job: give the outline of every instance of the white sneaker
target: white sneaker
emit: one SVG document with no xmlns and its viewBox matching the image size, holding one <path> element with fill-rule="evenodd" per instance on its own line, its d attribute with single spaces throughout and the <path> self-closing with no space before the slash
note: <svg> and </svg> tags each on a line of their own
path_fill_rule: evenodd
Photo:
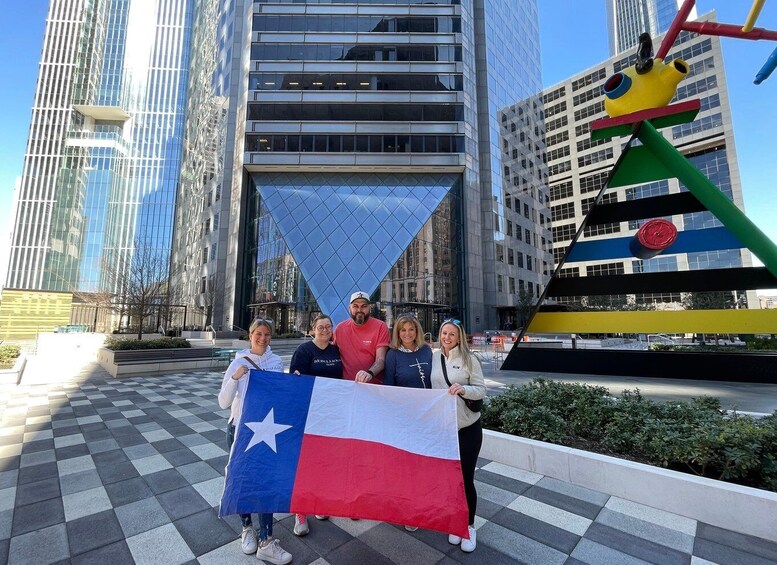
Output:
<svg viewBox="0 0 777 565">
<path fill-rule="evenodd" d="M 309 525 L 308 527 L 306 516 L 301 514 L 295 514 L 295 524 L 293 529 L 293 533 L 298 536 L 303 536 L 309 534 Z"/>
<path fill-rule="evenodd" d="M 249 555 L 255 553 L 257 550 L 258 545 L 256 532 L 252 526 L 243 527 L 241 535 L 241 549 L 244 554 Z"/>
<path fill-rule="evenodd" d="M 316 519 L 323 521 L 329 519 L 329 516 L 323 515 L 315 515 Z"/>
<path fill-rule="evenodd" d="M 476 547 L 476 531 L 473 525 L 468 527 L 469 533 L 469 539 L 463 539 L 461 542 L 461 547 L 462 551 L 469 553 L 474 551 Z"/>
<path fill-rule="evenodd" d="M 458 536 L 451 534 L 449 534 L 448 539 L 448 543 L 452 544 L 453 545 L 458 545 L 462 542 L 462 538 Z"/>
<path fill-rule="evenodd" d="M 286 565 L 292 561 L 292 555 L 283 549 L 280 545 L 279 540 L 275 539 L 267 539 L 269 540 L 264 540 L 260 543 L 256 553 L 257 558 L 275 565 Z"/>
</svg>

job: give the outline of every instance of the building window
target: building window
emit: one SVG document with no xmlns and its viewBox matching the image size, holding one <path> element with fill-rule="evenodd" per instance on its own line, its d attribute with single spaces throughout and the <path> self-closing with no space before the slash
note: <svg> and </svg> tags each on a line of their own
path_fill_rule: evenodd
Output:
<svg viewBox="0 0 777 565">
<path fill-rule="evenodd" d="M 504 261 L 504 246 L 500 244 L 496 244 L 496 258 L 497 262 L 499 262 L 503 263 Z"/>
<path fill-rule="evenodd" d="M 571 180 L 551 186 L 550 189 L 550 200 L 553 201 L 573 196 L 573 184 Z"/>
<path fill-rule="evenodd" d="M 551 207 L 551 218 L 552 222 L 556 222 L 562 220 L 574 217 L 574 202 L 570 202 Z"/>
<path fill-rule="evenodd" d="M 617 262 L 615 263 L 608 263 L 586 266 L 586 275 L 589 276 L 618 275 L 624 274 L 624 266 L 623 262 Z"/>
</svg>

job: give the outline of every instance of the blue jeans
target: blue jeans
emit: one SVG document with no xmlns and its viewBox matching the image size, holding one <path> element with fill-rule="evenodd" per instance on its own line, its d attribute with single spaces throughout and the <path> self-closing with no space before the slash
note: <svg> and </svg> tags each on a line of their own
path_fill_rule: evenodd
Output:
<svg viewBox="0 0 777 565">
<path fill-rule="evenodd" d="M 258 513 L 259 525 L 258 536 L 260 540 L 266 540 L 272 536 L 273 522 L 273 513 Z M 230 452 L 235 436 L 235 426 L 228 422 L 226 433 L 227 447 Z M 250 527 L 252 524 L 251 514 L 241 514 L 240 516 L 243 527 Z"/>
</svg>

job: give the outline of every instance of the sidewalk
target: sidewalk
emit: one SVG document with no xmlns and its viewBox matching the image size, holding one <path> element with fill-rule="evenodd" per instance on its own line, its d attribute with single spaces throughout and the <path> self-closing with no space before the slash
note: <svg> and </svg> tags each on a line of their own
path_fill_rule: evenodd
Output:
<svg viewBox="0 0 777 565">
<path fill-rule="evenodd" d="M 222 373 L 189 373 L 115 380 L 94 363 L 70 380 L 14 387 L 0 401 L 0 563 L 110 563 L 116 565 L 127 563 L 257 563 L 256 559 L 239 553 L 239 519 L 218 520 L 217 513 L 227 455 L 223 428 L 227 415 L 215 404 Z M 439 533 L 426 531 L 408 533 L 399 525 L 336 518 L 322 523 L 310 517 L 311 533 L 302 539 L 292 535 L 293 517 L 278 514 L 275 535 L 299 564 L 478 563 L 574 564 L 707 563 L 777 564 L 777 544 L 725 530 L 493 462 L 480 459 L 476 475 L 478 491 L 478 549 L 466 555 Z"/>
</svg>

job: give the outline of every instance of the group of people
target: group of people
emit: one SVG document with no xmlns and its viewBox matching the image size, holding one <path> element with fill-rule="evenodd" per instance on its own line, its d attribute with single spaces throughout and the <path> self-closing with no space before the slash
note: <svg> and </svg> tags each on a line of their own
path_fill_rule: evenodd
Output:
<svg viewBox="0 0 777 565">
<path fill-rule="evenodd" d="M 354 380 L 358 382 L 417 388 L 444 389 L 457 397 L 457 421 L 460 457 L 469 516 L 469 540 L 452 534 L 448 536 L 449 543 L 460 546 L 463 551 L 472 552 L 476 547 L 476 532 L 474 527 L 477 499 L 474 481 L 475 468 L 483 437 L 479 411 L 470 410 L 465 400 L 480 400 L 487 394 L 481 366 L 468 347 L 466 332 L 458 319 L 446 319 L 441 326 L 439 336 L 440 349 L 433 351 L 425 341 L 422 327 L 414 315 L 404 313 L 395 322 L 391 333 L 384 322 L 370 316 L 371 306 L 369 295 L 363 291 L 351 294 L 349 308 L 350 318 L 334 327 L 331 318 L 321 314 L 314 319 L 311 330 L 313 339 L 299 346 L 292 357 L 288 373 Z M 249 328 L 250 348 L 239 352 L 226 371 L 218 399 L 222 408 L 232 407 L 227 426 L 227 446 L 231 448 L 247 387 L 247 375 L 252 368 L 278 372 L 284 371 L 281 357 L 271 352 L 272 321 L 258 317 Z M 293 558 L 272 536 L 273 514 L 259 514 L 259 530 L 254 529 L 251 514 L 242 514 L 241 550 L 246 554 L 255 554 L 259 559 L 279 565 L 289 563 Z M 300 537 L 310 532 L 307 517 L 297 513 L 293 532 Z M 317 520 L 325 520 L 329 517 L 316 515 Z M 408 532 L 417 529 L 406 525 Z"/>
</svg>

